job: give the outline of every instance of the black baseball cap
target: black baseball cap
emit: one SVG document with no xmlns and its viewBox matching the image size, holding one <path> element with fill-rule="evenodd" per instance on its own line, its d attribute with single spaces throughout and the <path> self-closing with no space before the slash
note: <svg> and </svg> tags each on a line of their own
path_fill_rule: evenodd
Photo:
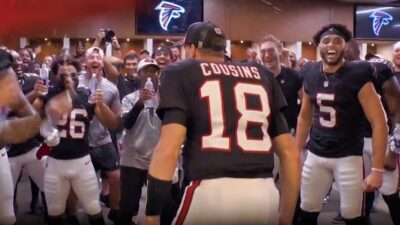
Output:
<svg viewBox="0 0 400 225">
<path fill-rule="evenodd" d="M 188 45 L 193 44 L 198 48 L 209 49 L 216 51 L 224 51 L 226 47 L 226 39 L 224 34 L 220 28 L 211 22 L 197 22 L 190 25 L 186 33 L 184 40 L 184 45 Z"/>
</svg>

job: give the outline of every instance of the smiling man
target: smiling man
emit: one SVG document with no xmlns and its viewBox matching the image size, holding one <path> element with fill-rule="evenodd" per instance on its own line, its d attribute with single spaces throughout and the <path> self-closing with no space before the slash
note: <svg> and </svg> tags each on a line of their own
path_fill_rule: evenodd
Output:
<svg viewBox="0 0 400 225">
<path fill-rule="evenodd" d="M 79 86 L 88 87 L 95 86 L 94 88 L 103 92 L 105 104 L 110 108 L 113 113 L 107 120 L 107 123 L 101 124 L 96 116 L 91 122 L 89 133 L 89 144 L 92 148 L 90 153 L 95 170 L 102 170 L 107 176 L 107 180 L 110 186 L 110 201 L 111 209 L 108 217 L 112 220 L 116 219 L 117 212 L 119 205 L 119 198 L 120 194 L 119 181 L 120 176 L 119 167 L 119 157 L 116 149 L 112 142 L 111 136 L 109 130 L 115 130 L 118 124 L 121 111 L 121 105 L 118 90 L 116 86 L 108 80 L 103 77 L 103 69 L 104 65 L 103 61 L 104 51 L 97 47 L 91 47 L 86 52 L 86 74 L 79 82 Z"/>
<path fill-rule="evenodd" d="M 344 57 L 345 44 L 351 39 L 351 34 L 345 26 L 338 24 L 330 24 L 318 31 L 314 37 L 314 42 L 318 44 L 322 62 L 309 63 L 304 66 L 301 72 L 304 79 L 304 91 L 301 111 L 298 120 L 296 138 L 296 144 L 299 149 L 303 149 L 307 138 L 310 134 L 309 147 L 309 152 L 302 171 L 301 196 L 301 206 L 300 225 L 316 225 L 318 216 L 321 209 L 323 200 L 332 184 L 333 180 L 338 184 L 340 195 L 340 210 L 347 224 L 364 224 L 362 216 L 363 204 L 363 191 L 371 192 L 382 186 L 384 158 L 387 142 L 388 129 L 386 123 L 386 119 L 382 105 L 371 81 L 373 77 L 373 67 L 367 62 L 360 61 L 350 62 L 345 62 Z M 363 162 L 362 158 L 363 142 L 363 136 L 360 127 L 364 113 L 372 128 L 372 142 L 373 148 L 371 173 L 363 182 Z"/>
</svg>

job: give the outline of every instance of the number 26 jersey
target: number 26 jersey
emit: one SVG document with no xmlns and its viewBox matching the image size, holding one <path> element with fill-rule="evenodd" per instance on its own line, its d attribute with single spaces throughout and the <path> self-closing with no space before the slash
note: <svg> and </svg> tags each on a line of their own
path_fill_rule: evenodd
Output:
<svg viewBox="0 0 400 225">
<path fill-rule="evenodd" d="M 57 120 L 57 129 L 59 130 L 60 142 L 57 146 L 52 147 L 52 150 L 50 156 L 57 159 L 74 159 L 82 157 L 88 154 L 90 149 L 88 139 L 88 135 L 90 123 L 94 115 L 94 105 L 88 103 L 88 99 L 89 93 L 87 89 L 83 88 L 78 88 L 76 91 L 76 95 L 71 95 L 73 108 L 69 114 L 65 114 L 62 119 Z M 49 92 L 43 101 L 47 101 L 62 91 L 56 87 L 52 89 L 49 89 Z"/>
<path fill-rule="evenodd" d="M 322 71 L 322 61 L 313 63 L 309 63 L 304 66 L 301 73 L 304 79 L 304 90 L 309 96 L 313 107 L 312 114 L 312 125 L 309 144 L 310 151 L 317 155 L 325 157 L 334 158 L 355 155 L 362 155 L 363 143 L 363 136 L 361 130 L 361 124 L 364 113 L 358 98 L 358 95 L 363 86 L 372 80 L 373 76 L 373 69 L 369 63 L 361 61 L 350 62 L 346 62 L 333 74 L 324 74 Z"/>
</svg>

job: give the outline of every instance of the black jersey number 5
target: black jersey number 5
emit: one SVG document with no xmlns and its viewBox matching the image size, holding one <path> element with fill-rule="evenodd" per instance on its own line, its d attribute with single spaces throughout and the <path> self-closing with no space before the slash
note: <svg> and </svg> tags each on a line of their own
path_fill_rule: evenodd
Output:
<svg viewBox="0 0 400 225">
<path fill-rule="evenodd" d="M 80 139 L 84 137 L 85 131 L 85 124 L 83 121 L 79 121 L 78 118 L 86 118 L 87 116 L 87 111 L 84 109 L 73 109 L 70 113 L 68 119 L 68 114 L 64 115 L 62 120 L 59 120 L 57 124 L 59 130 L 59 134 L 61 138 L 67 138 Z"/>
<path fill-rule="evenodd" d="M 240 116 L 236 122 L 236 135 L 237 145 L 245 152 L 251 152 L 266 153 L 270 151 L 271 145 L 271 140 L 268 134 L 268 117 L 270 114 L 269 102 L 267 93 L 262 85 L 245 83 L 238 83 L 233 88 L 233 93 L 236 104 L 235 107 Z M 220 80 L 210 80 L 203 84 L 200 89 L 201 98 L 207 98 L 209 107 L 210 127 L 211 130 L 209 135 L 203 136 L 201 141 L 203 149 L 212 149 L 224 151 L 231 151 L 231 137 L 225 136 L 224 135 L 226 127 L 224 115 L 224 105 Z M 263 135 L 261 138 L 251 139 L 246 135 L 246 130 L 249 123 L 257 124 L 261 127 Z M 260 109 L 248 109 L 246 106 L 246 94 L 256 96 L 260 99 Z M 226 112 L 235 109 L 225 109 Z"/>
</svg>

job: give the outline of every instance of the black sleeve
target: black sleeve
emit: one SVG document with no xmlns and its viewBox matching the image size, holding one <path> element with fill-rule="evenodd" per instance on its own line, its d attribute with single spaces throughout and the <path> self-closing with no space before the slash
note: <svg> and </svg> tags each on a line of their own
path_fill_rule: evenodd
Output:
<svg viewBox="0 0 400 225">
<path fill-rule="evenodd" d="M 144 104 L 140 101 L 137 101 L 133 107 L 127 114 L 123 116 L 122 121 L 123 119 L 123 125 L 125 129 L 131 129 L 132 127 L 135 123 L 140 113 L 144 108 Z"/>
<path fill-rule="evenodd" d="M 179 109 L 170 109 L 172 110 L 168 110 L 164 113 L 164 117 L 162 121 L 162 125 L 166 125 L 172 123 L 176 123 L 186 126 L 186 113 L 183 111 Z"/>
<path fill-rule="evenodd" d="M 284 116 L 282 112 L 284 108 L 286 108 L 287 104 L 285 98 L 279 85 L 276 79 L 272 79 L 272 90 L 273 88 L 272 97 L 271 112 L 269 130 L 270 137 L 273 138 L 281 134 L 288 133 L 289 133 L 289 130 L 288 125 Z"/>
<path fill-rule="evenodd" d="M 358 71 L 362 74 L 355 74 L 355 75 L 356 82 L 354 82 L 354 86 L 355 84 L 357 89 L 359 92 L 365 84 L 373 80 L 375 71 L 373 67 L 370 63 L 366 62 L 360 62 L 360 64 L 358 67 Z"/>
<path fill-rule="evenodd" d="M 287 121 L 285 117 L 282 112 L 275 112 L 270 122 L 269 129 L 269 133 L 271 138 L 273 138 L 282 134 L 289 133 L 290 131 L 288 127 Z"/>
<path fill-rule="evenodd" d="M 298 72 L 294 70 L 293 71 L 293 75 L 294 75 L 293 79 L 295 80 L 295 85 L 296 83 L 295 87 L 297 91 L 300 90 L 301 86 L 302 88 L 303 83 L 302 79 L 299 73 L 300 72 Z"/>
<path fill-rule="evenodd" d="M 161 84 L 159 89 L 160 103 L 158 108 L 157 113 L 160 119 L 163 120 L 167 112 L 170 110 L 174 112 L 168 115 L 168 123 L 179 123 L 186 126 L 186 121 L 182 121 L 182 115 L 176 115 L 181 113 L 185 114 L 187 111 L 187 107 L 186 96 L 187 96 L 184 92 L 184 87 L 182 82 L 182 78 L 186 74 L 181 74 L 179 71 L 175 70 L 171 66 L 165 68 L 161 77 Z M 175 112 L 176 111 L 181 112 L 179 113 Z M 174 116 L 178 116 L 175 119 Z M 163 121 L 163 125 L 165 122 Z"/>
<path fill-rule="evenodd" d="M 389 66 L 386 65 L 382 63 L 381 69 L 378 70 L 378 75 L 382 77 L 383 81 L 383 83 L 388 80 L 391 79 L 392 75 L 393 77 L 394 75 L 392 71 Z"/>
</svg>

